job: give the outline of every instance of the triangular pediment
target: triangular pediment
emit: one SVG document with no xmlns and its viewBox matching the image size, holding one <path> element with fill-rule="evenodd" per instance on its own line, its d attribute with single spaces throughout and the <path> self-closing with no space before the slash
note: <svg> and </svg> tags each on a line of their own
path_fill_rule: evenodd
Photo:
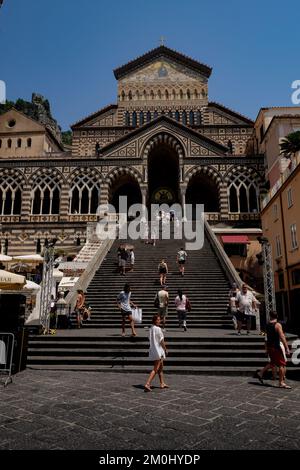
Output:
<svg viewBox="0 0 300 470">
<path fill-rule="evenodd" d="M 44 126 L 38 122 L 19 111 L 13 108 L 8 111 L 0 116 L 0 133 L 13 133 L 34 132 L 38 132 L 45 131 L 45 126 Z"/>
<path fill-rule="evenodd" d="M 212 156 L 223 156 L 228 152 L 228 148 L 208 138 L 189 128 L 166 116 L 160 116 L 159 118 L 127 134 L 118 140 L 103 147 L 101 152 L 102 158 L 143 158 L 145 153 L 145 148 L 147 144 L 155 135 L 160 134 L 170 135 L 178 141 L 183 149 L 183 154 L 188 158 L 192 158 Z"/>
<path fill-rule="evenodd" d="M 207 110 L 210 116 L 209 123 L 215 125 L 249 125 L 253 126 L 253 121 L 231 109 L 224 106 L 218 103 L 210 102 L 207 107 Z"/>
<path fill-rule="evenodd" d="M 210 76 L 212 69 L 208 66 L 193 59 L 183 54 L 176 51 L 165 46 L 162 45 L 129 62 L 122 66 L 114 70 L 115 76 L 118 80 L 130 74 L 135 73 L 139 70 L 147 66 L 151 63 L 155 63 L 161 61 L 167 61 L 170 63 L 185 67 L 185 69 L 188 69 L 202 75 L 207 78 Z"/>
<path fill-rule="evenodd" d="M 70 127 L 73 129 L 77 129 L 83 127 L 99 127 L 103 126 L 112 127 L 114 124 L 114 116 L 117 109 L 117 105 L 111 104 L 97 111 L 75 123 Z"/>
</svg>

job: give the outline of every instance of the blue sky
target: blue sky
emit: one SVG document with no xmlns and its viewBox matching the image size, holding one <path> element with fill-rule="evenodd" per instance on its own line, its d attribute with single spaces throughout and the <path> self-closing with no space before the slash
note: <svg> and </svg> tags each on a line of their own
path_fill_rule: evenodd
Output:
<svg viewBox="0 0 300 470">
<path fill-rule="evenodd" d="M 295 0 L 284 2 L 265 0 L 253 0 L 249 3 L 238 0 L 155 0 L 149 1 L 137 0 L 5 0 L 0 13 L 0 78 L 6 82 L 8 99 L 14 100 L 19 97 L 30 100 L 32 91 L 41 93 L 49 99 L 53 115 L 65 131 L 71 124 L 104 106 L 116 101 L 116 82 L 112 72 L 113 69 L 158 46 L 160 35 L 165 36 L 167 46 L 213 67 L 213 72 L 209 84 L 209 99 L 223 104 L 254 119 L 260 107 L 291 105 L 291 82 L 300 78 L 299 41 L 299 2 Z"/>
</svg>

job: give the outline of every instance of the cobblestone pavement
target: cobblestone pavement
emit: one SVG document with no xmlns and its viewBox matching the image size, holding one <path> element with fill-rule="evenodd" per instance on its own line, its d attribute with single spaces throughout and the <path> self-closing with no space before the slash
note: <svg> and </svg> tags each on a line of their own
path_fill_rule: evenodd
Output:
<svg viewBox="0 0 300 470">
<path fill-rule="evenodd" d="M 121 450 L 125 449 L 158 450 L 249 449 L 300 449 L 300 382 L 289 382 L 293 390 L 278 389 L 271 381 L 262 386 L 254 379 L 246 377 L 213 377 L 181 375 L 165 375 L 171 389 L 160 390 L 156 381 L 153 393 L 144 393 L 143 387 L 146 377 L 140 374 L 26 370 L 14 377 L 14 382 L 6 388 L 0 387 L 0 449 L 72 449 Z"/>
</svg>

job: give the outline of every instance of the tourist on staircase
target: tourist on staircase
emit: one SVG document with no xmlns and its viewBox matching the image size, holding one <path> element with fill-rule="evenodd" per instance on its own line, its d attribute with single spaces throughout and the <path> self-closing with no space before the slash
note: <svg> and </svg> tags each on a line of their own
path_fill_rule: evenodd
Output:
<svg viewBox="0 0 300 470">
<path fill-rule="evenodd" d="M 161 286 L 165 286 L 166 284 L 166 277 L 168 273 L 168 268 L 167 264 L 164 259 L 162 259 L 158 266 L 158 270 L 160 277 L 160 284 Z"/>
<path fill-rule="evenodd" d="M 177 262 L 179 266 L 179 271 L 181 274 L 181 276 L 184 276 L 185 268 L 185 263 L 187 258 L 187 254 L 185 250 L 182 247 L 179 252 L 178 250 L 177 257 Z"/>
<path fill-rule="evenodd" d="M 164 381 L 163 370 L 163 362 L 166 357 L 167 353 L 167 349 L 164 340 L 164 336 L 162 331 L 160 327 L 160 322 L 161 320 L 159 315 L 154 315 L 152 319 L 152 326 L 149 331 L 150 348 L 149 351 L 149 359 L 154 361 L 154 366 L 144 387 L 144 392 L 152 392 L 151 383 L 154 378 L 156 374 L 158 374 L 160 383 L 160 389 L 170 388 Z"/>
<path fill-rule="evenodd" d="M 126 265 L 128 258 L 128 253 L 125 247 L 122 247 L 120 253 L 121 271 L 121 275 L 125 275 L 126 271 Z"/>
<path fill-rule="evenodd" d="M 247 332 L 249 336 L 251 325 L 251 316 L 256 308 L 255 295 L 250 291 L 249 291 L 246 284 L 243 284 L 241 292 L 238 293 L 236 298 L 237 310 L 236 314 L 237 322 L 238 335 L 240 335 L 244 320 L 246 322 Z"/>
<path fill-rule="evenodd" d="M 157 293 L 158 307 L 158 313 L 161 319 L 162 327 L 163 331 L 165 329 L 166 323 L 166 319 L 168 312 L 169 295 L 166 286 L 163 286 L 161 290 Z"/>
<path fill-rule="evenodd" d="M 77 325 L 79 329 L 81 326 L 82 319 L 82 315 L 85 303 L 85 296 L 83 291 L 81 290 L 77 290 L 77 297 L 75 307 L 75 315 L 76 313 Z"/>
<path fill-rule="evenodd" d="M 124 290 L 120 292 L 117 298 L 117 303 L 118 307 L 120 310 L 122 318 L 121 329 L 122 327 L 122 336 L 125 336 L 125 329 L 126 319 L 128 319 L 130 323 L 130 325 L 132 332 L 132 336 L 137 336 L 134 325 L 134 321 L 132 315 L 132 309 L 131 307 L 137 308 L 137 305 L 132 302 L 131 299 L 131 290 L 130 286 L 127 282 L 124 286 Z"/>
<path fill-rule="evenodd" d="M 135 259 L 135 255 L 134 250 L 132 247 L 129 252 L 129 258 L 130 266 L 130 270 L 132 273 L 134 269 Z"/>
<path fill-rule="evenodd" d="M 232 316 L 233 325 L 235 330 L 237 329 L 237 321 L 236 317 L 237 309 L 237 294 L 240 292 L 238 288 L 236 283 L 233 283 L 231 288 L 229 292 L 228 299 L 229 303 L 228 304 L 228 314 Z"/>
<path fill-rule="evenodd" d="M 179 323 L 179 327 L 183 327 L 183 331 L 187 331 L 186 320 L 187 316 L 187 312 L 190 308 L 189 303 L 187 296 L 183 294 L 182 290 L 178 290 L 178 294 L 175 299 L 175 305 L 177 312 L 178 319 Z"/>
</svg>

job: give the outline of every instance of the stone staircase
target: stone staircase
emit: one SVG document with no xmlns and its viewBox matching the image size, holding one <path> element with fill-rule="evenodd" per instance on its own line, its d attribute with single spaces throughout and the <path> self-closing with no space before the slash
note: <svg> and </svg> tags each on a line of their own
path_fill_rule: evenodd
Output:
<svg viewBox="0 0 300 470">
<path fill-rule="evenodd" d="M 138 241 L 134 242 L 136 259 L 134 271 L 122 276 L 118 273 L 117 258 L 117 249 L 120 242 L 116 241 L 95 275 L 87 290 L 87 301 L 92 308 L 92 320 L 83 322 L 82 328 L 60 331 L 54 336 L 30 338 L 28 366 L 35 368 L 50 368 L 72 370 L 94 370 L 124 372 L 149 372 L 150 364 L 148 358 L 148 329 L 151 325 L 151 318 L 156 311 L 154 307 L 154 297 L 159 288 L 157 269 L 159 261 L 163 258 L 167 261 L 169 272 L 167 279 L 170 303 L 165 336 L 170 354 L 166 363 L 166 371 L 176 373 L 248 375 L 265 363 L 264 339 L 253 331 L 250 336 L 237 336 L 226 310 L 229 282 L 212 248 L 206 238 L 203 250 L 188 252 L 185 277 L 180 276 L 176 262 L 176 254 L 182 245 L 181 240 L 159 240 L 155 247 Z M 143 309 L 143 323 L 136 326 L 138 336 L 134 338 L 130 337 L 130 329 L 128 324 L 126 338 L 121 337 L 121 318 L 116 303 L 116 296 L 122 289 L 125 282 L 129 282 L 132 289 L 132 300 Z M 193 309 L 188 315 L 187 323 L 188 331 L 184 332 L 179 327 L 174 302 L 178 287 L 189 297 Z"/>
</svg>

